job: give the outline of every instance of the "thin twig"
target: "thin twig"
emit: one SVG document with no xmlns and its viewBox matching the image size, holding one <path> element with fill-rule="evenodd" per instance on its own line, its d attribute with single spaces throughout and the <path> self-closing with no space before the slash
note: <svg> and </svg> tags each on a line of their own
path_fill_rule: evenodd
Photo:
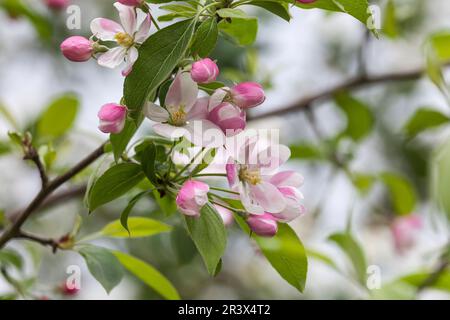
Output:
<svg viewBox="0 0 450 320">
<path fill-rule="evenodd" d="M 49 182 L 46 187 L 42 189 L 24 210 L 8 229 L 4 232 L 0 238 L 0 249 L 11 239 L 19 235 L 21 227 L 34 211 L 39 208 L 52 193 L 54 191 L 77 174 L 83 170 L 97 159 L 104 154 L 104 144 L 103 144 L 81 161 L 62 175 Z"/>
<path fill-rule="evenodd" d="M 58 241 L 55 240 L 50 238 L 41 238 L 41 237 L 30 234 L 23 231 L 19 231 L 19 233 L 14 237 L 29 240 L 40 244 L 44 246 L 50 246 L 52 249 L 53 253 L 55 253 L 59 247 Z"/>
</svg>

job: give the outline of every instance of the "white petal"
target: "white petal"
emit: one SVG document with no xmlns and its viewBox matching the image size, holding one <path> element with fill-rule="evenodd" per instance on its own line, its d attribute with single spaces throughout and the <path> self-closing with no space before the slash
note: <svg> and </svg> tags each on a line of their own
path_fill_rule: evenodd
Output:
<svg viewBox="0 0 450 320">
<path fill-rule="evenodd" d="M 134 64 L 138 58 L 138 50 L 134 47 L 132 47 L 128 49 L 128 51 L 126 57 L 125 56 L 126 65 L 125 69 L 122 71 L 122 75 L 124 76 L 128 76 L 131 72 Z"/>
<path fill-rule="evenodd" d="M 238 188 L 238 190 L 242 204 L 247 212 L 253 214 L 261 215 L 264 214 L 264 210 L 257 202 L 253 201 L 253 200 L 250 195 L 249 190 L 241 183 Z"/>
<path fill-rule="evenodd" d="M 114 41 L 115 39 L 115 35 L 118 33 L 124 32 L 122 26 L 114 21 L 108 19 L 102 18 L 97 18 L 93 20 L 92 21 L 90 26 L 92 34 L 95 36 L 100 39 L 104 41 Z"/>
<path fill-rule="evenodd" d="M 298 173 L 294 171 L 282 171 L 270 177 L 269 182 L 278 187 L 284 186 L 299 187 L 303 184 L 303 177 Z"/>
<path fill-rule="evenodd" d="M 217 89 L 212 95 L 211 94 L 208 110 L 210 111 L 212 110 L 223 102 L 224 98 L 227 96 L 229 89 L 228 87 L 225 87 Z"/>
<path fill-rule="evenodd" d="M 136 12 L 134 8 L 135 7 L 124 5 L 118 2 L 117 2 L 113 4 L 119 12 L 120 19 L 122 24 L 123 28 L 127 34 L 133 36 L 136 30 Z"/>
<path fill-rule="evenodd" d="M 185 137 L 187 139 L 195 145 L 198 146 L 212 148 L 217 148 L 223 146 L 225 142 L 225 136 L 222 130 L 217 126 L 213 123 L 207 120 L 192 120 L 183 127 L 187 130 Z"/>
<path fill-rule="evenodd" d="M 290 150 L 287 146 L 281 145 L 277 145 L 273 146 L 270 146 L 266 149 L 262 151 L 258 154 L 258 166 L 263 169 L 267 172 L 270 172 L 276 169 L 286 162 L 289 158 L 291 154 Z"/>
<path fill-rule="evenodd" d="M 186 135 L 186 131 L 187 130 L 182 127 L 178 127 L 167 124 L 154 124 L 153 128 L 155 132 L 156 133 L 164 137 L 174 140 Z"/>
<path fill-rule="evenodd" d="M 136 34 L 135 35 L 135 42 L 139 43 L 143 43 L 149 36 L 150 34 L 151 22 L 151 18 L 149 13 L 141 24 Z"/>
<path fill-rule="evenodd" d="M 175 78 L 168 91 L 165 101 L 166 108 L 169 110 L 175 109 L 176 111 L 179 107 L 183 106 L 185 112 L 189 112 L 192 107 L 195 103 L 197 99 L 198 93 L 198 87 L 191 77 L 189 72 L 183 72 L 178 74 Z"/>
<path fill-rule="evenodd" d="M 169 120 L 169 113 L 162 107 L 153 103 L 149 102 L 144 105 L 144 110 L 143 108 L 144 114 L 145 116 L 150 119 L 157 122 L 165 122 Z"/>
<path fill-rule="evenodd" d="M 118 66 L 123 62 L 126 55 L 126 48 L 121 47 L 118 47 L 111 49 L 105 53 L 102 54 L 98 59 L 98 64 L 102 66 L 110 68 L 114 68 Z"/>
<path fill-rule="evenodd" d="M 209 97 L 204 97 L 197 99 L 194 105 L 190 111 L 187 115 L 187 119 L 190 120 L 195 120 L 206 119 L 208 115 L 208 107 Z"/>
</svg>

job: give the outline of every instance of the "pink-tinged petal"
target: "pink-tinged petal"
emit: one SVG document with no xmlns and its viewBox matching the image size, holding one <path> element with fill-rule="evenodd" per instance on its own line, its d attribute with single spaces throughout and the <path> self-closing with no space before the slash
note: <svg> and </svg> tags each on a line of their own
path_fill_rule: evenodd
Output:
<svg viewBox="0 0 450 320">
<path fill-rule="evenodd" d="M 212 148 L 217 148 L 223 146 L 226 140 L 224 135 L 221 129 L 217 126 L 211 122 L 207 120 L 194 120 L 188 122 L 183 128 L 188 132 L 183 136 L 194 144 L 194 145 L 203 147 Z"/>
<path fill-rule="evenodd" d="M 290 150 L 287 146 L 281 145 L 274 145 L 276 146 L 271 146 L 266 149 L 262 151 L 258 154 L 258 163 L 259 167 L 264 169 L 269 172 L 276 169 L 286 162 L 289 158 L 291 154 Z"/>
<path fill-rule="evenodd" d="M 145 116 L 150 119 L 156 122 L 167 122 L 169 119 L 169 113 L 162 107 L 153 103 L 149 102 L 144 105 L 143 111 Z"/>
<path fill-rule="evenodd" d="M 176 76 L 169 89 L 166 97 L 165 102 L 166 108 L 170 111 L 177 111 L 180 107 L 184 107 L 184 110 L 187 114 L 193 106 L 197 100 L 198 92 L 198 87 L 196 83 L 192 80 L 189 73 L 185 72 L 181 72 Z"/>
<path fill-rule="evenodd" d="M 105 41 L 115 41 L 115 34 L 125 32 L 121 25 L 111 20 L 103 18 L 97 18 L 91 21 L 90 27 L 92 34 L 99 39 Z"/>
<path fill-rule="evenodd" d="M 137 18 L 135 8 L 130 6 L 124 5 L 118 2 L 117 1 L 114 5 L 118 11 L 122 26 L 126 33 L 133 36 L 136 30 Z"/>
<path fill-rule="evenodd" d="M 252 215 L 247 219 L 247 223 L 250 227 L 251 231 L 260 236 L 267 237 L 271 237 L 275 236 L 278 230 L 278 226 L 276 221 L 272 215 L 268 213 L 261 215 Z"/>
<path fill-rule="evenodd" d="M 251 195 L 248 188 L 242 183 L 239 183 L 236 191 L 239 192 L 242 204 L 247 212 L 256 215 L 261 215 L 265 213 L 264 209 Z"/>
<path fill-rule="evenodd" d="M 182 128 L 183 127 L 178 127 L 167 124 L 156 124 L 152 127 L 155 132 L 155 133 L 162 136 L 173 140 L 177 139 L 186 135 L 187 133 L 186 129 Z"/>
<path fill-rule="evenodd" d="M 306 210 L 302 204 L 303 196 L 301 192 L 294 187 L 280 187 L 279 190 L 285 198 L 286 204 L 286 208 L 282 211 L 278 213 L 273 213 L 271 214 L 280 221 L 285 222 L 289 222 L 304 214 Z"/>
<path fill-rule="evenodd" d="M 277 173 L 270 178 L 269 182 L 278 187 L 285 186 L 300 187 L 303 183 L 304 180 L 302 176 L 298 173 L 294 171 L 284 171 Z"/>
<path fill-rule="evenodd" d="M 398 253 L 403 253 L 415 245 L 416 239 L 418 231 L 422 228 L 423 224 L 422 220 L 420 216 L 414 215 L 409 215 L 396 218 L 393 222 L 391 226 L 391 231 L 393 236 L 395 247 Z"/>
<path fill-rule="evenodd" d="M 97 60 L 98 64 L 104 67 L 110 68 L 114 68 L 118 66 L 124 61 L 126 54 L 126 49 L 122 47 L 118 47 L 111 49 L 105 53 L 103 53 Z"/>
<path fill-rule="evenodd" d="M 229 89 L 228 87 L 225 87 L 217 89 L 212 95 L 211 95 L 209 103 L 208 110 L 211 111 L 222 103 L 227 95 L 229 94 Z"/>
<path fill-rule="evenodd" d="M 214 203 L 214 206 L 221 217 L 223 221 L 225 226 L 230 226 L 233 222 L 233 215 L 231 211 L 219 205 L 215 205 Z"/>
<path fill-rule="evenodd" d="M 123 69 L 122 74 L 124 77 L 128 76 L 131 72 L 134 64 L 138 58 L 138 51 L 135 47 L 131 47 L 130 49 L 129 47 L 127 54 L 125 58 L 126 66 L 124 70 Z"/>
<path fill-rule="evenodd" d="M 135 42 L 139 43 L 143 43 L 149 36 L 150 35 L 151 21 L 151 17 L 149 13 L 141 24 L 136 34 L 135 35 Z"/>
<path fill-rule="evenodd" d="M 252 137 L 246 137 L 244 144 L 240 147 L 238 157 L 238 162 L 249 165 L 257 165 L 258 163 L 257 155 L 255 152 L 256 145 L 259 139 L 255 136 Z"/>
<path fill-rule="evenodd" d="M 229 164 L 228 162 L 225 167 L 226 171 L 227 179 L 230 187 L 233 188 L 235 187 L 237 182 L 238 182 L 238 167 L 234 162 L 230 162 L 233 160 L 229 160 Z"/>
<path fill-rule="evenodd" d="M 199 181 L 191 180 L 187 180 L 183 185 L 179 191 L 177 196 L 176 201 L 177 206 L 181 213 L 190 216 L 199 216 L 201 208 L 208 202 L 207 194 L 209 190 L 209 186 L 205 183 Z"/>
<path fill-rule="evenodd" d="M 245 129 L 246 125 L 246 114 L 243 110 L 236 106 L 228 102 L 224 102 L 209 112 L 208 119 L 221 128 L 224 133 L 228 136 L 233 136 L 239 133 Z"/>
<path fill-rule="evenodd" d="M 286 208 L 286 202 L 282 193 L 273 185 L 264 181 L 255 185 L 250 185 L 250 197 L 260 205 L 266 212 L 274 213 L 278 213 Z"/>
<path fill-rule="evenodd" d="M 102 106 L 98 113 L 99 123 L 99 128 L 102 132 L 107 133 L 118 133 L 122 131 L 124 127 L 126 119 L 127 109 L 125 106 L 119 105 L 114 103 L 110 103 Z"/>
<path fill-rule="evenodd" d="M 198 83 L 209 83 L 215 81 L 219 74 L 219 70 L 217 65 L 214 61 L 209 58 L 205 58 L 195 62 L 192 65 L 191 72 L 191 76 L 194 81 Z"/>
<path fill-rule="evenodd" d="M 257 106 L 261 104 L 265 101 L 265 94 L 263 89 L 261 85 L 257 83 L 253 82 L 246 82 L 238 84 L 231 89 L 231 95 L 234 102 L 236 104 L 241 108 L 245 109 L 248 108 L 252 108 Z"/>
<path fill-rule="evenodd" d="M 208 114 L 208 109 L 209 97 L 204 97 L 197 99 L 194 105 L 187 115 L 187 120 L 199 120 L 206 119 Z"/>
</svg>

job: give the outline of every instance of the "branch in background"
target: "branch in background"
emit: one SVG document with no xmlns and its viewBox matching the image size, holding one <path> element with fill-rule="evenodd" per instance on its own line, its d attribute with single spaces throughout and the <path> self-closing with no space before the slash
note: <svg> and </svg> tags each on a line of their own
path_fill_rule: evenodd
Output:
<svg viewBox="0 0 450 320">
<path fill-rule="evenodd" d="M 27 219 L 40 207 L 44 204 L 47 199 L 56 189 L 76 175 L 104 154 L 104 148 L 105 144 L 103 144 L 95 150 L 89 155 L 69 170 L 64 174 L 56 178 L 48 183 L 45 188 L 42 189 L 31 202 L 22 212 L 9 228 L 4 232 L 0 238 L 0 249 L 10 240 L 16 237 L 20 236 L 20 229 Z"/>
<path fill-rule="evenodd" d="M 14 237 L 24 239 L 39 243 L 40 244 L 44 246 L 49 246 L 53 249 L 52 250 L 54 254 L 59 247 L 59 243 L 56 240 L 48 238 L 42 238 L 22 231 L 18 231 L 20 232 Z"/>
<path fill-rule="evenodd" d="M 341 91 L 348 91 L 360 89 L 368 86 L 382 84 L 392 82 L 412 81 L 420 79 L 425 73 L 425 68 L 421 68 L 405 72 L 392 73 L 378 76 L 372 76 L 368 77 L 364 76 L 360 76 L 317 94 L 309 97 L 303 98 L 285 107 L 265 113 L 248 117 L 251 120 L 260 120 L 275 116 L 285 115 L 294 112 L 303 111 L 311 108 L 315 102 L 332 99 L 335 94 Z M 450 66 L 448 64 L 444 66 Z"/>
<path fill-rule="evenodd" d="M 31 160 L 36 166 L 39 172 L 41 180 L 42 185 L 42 189 L 46 187 L 48 183 L 48 176 L 47 176 L 45 168 L 36 149 L 32 144 L 32 140 L 31 135 L 27 134 L 25 134 L 25 136 L 22 142 L 23 146 L 24 154 L 24 160 Z"/>
</svg>

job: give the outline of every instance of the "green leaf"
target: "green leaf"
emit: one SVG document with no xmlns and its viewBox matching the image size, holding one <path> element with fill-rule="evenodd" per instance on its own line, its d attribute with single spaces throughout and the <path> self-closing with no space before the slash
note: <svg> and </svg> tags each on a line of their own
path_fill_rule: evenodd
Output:
<svg viewBox="0 0 450 320">
<path fill-rule="evenodd" d="M 90 272 L 94 277 L 104 288 L 108 294 L 109 294 L 112 289 L 119 284 L 123 276 L 123 269 L 117 258 L 108 250 L 104 248 L 90 245 L 84 245 L 77 250 L 85 260 L 85 261 Z"/>
<path fill-rule="evenodd" d="M 14 266 L 18 269 L 22 269 L 23 265 L 23 260 L 21 256 L 16 252 L 12 250 L 6 249 L 1 249 L 0 252 L 0 266 L 10 265 Z"/>
<path fill-rule="evenodd" d="M 432 197 L 437 206 L 447 214 L 447 218 L 450 219 L 450 198 L 449 194 L 450 186 L 450 140 L 447 140 L 444 144 L 439 147 L 433 156 L 432 163 L 432 175 L 431 179 Z"/>
<path fill-rule="evenodd" d="M 291 153 L 291 159 L 313 160 L 316 160 L 325 159 L 324 155 L 322 151 L 319 147 L 311 144 L 304 143 L 300 143 L 300 144 L 291 145 L 290 147 Z"/>
<path fill-rule="evenodd" d="M 341 250 L 345 253 L 351 262 L 356 276 L 358 280 L 362 285 L 366 286 L 366 276 L 367 266 L 366 259 L 364 253 L 362 249 L 358 243 L 353 237 L 350 233 L 335 233 L 330 236 L 328 240 L 332 241 L 339 246 Z"/>
<path fill-rule="evenodd" d="M 395 4 L 393 0 L 389 0 L 385 8 L 384 12 L 384 16 L 382 29 L 384 34 L 387 36 L 391 38 L 395 38 L 397 37 L 399 33 L 397 25 L 396 12 Z"/>
<path fill-rule="evenodd" d="M 149 37 L 142 45 L 139 49 L 139 57 L 133 66 L 133 70 L 125 80 L 124 89 L 124 96 L 125 102 L 130 111 L 130 115 L 136 122 L 141 116 L 141 112 L 144 105 L 147 100 L 151 95 L 156 93 L 157 88 L 170 76 L 177 65 L 184 56 L 194 32 L 195 20 L 189 19 L 184 21 L 178 22 L 162 29 Z"/>
<path fill-rule="evenodd" d="M 412 138 L 424 131 L 433 128 L 435 128 L 449 122 L 450 118 L 438 111 L 432 109 L 426 108 L 422 108 L 417 110 L 404 126 L 404 130 L 408 137 Z"/>
<path fill-rule="evenodd" d="M 131 212 L 131 211 L 140 199 L 145 195 L 149 193 L 148 191 L 143 191 L 133 197 L 129 202 L 127 206 L 122 212 L 120 218 L 120 222 L 124 229 L 128 231 L 128 232 L 130 236 L 130 232 L 128 224 L 128 219 Z"/>
<path fill-rule="evenodd" d="M 214 207 L 208 203 L 202 208 L 200 217 L 185 217 L 185 218 L 189 233 L 201 255 L 207 268 L 208 272 L 212 275 L 214 275 L 218 264 L 225 251 L 227 240 L 227 234 L 222 220 Z"/>
<path fill-rule="evenodd" d="M 180 297 L 177 291 L 168 279 L 162 275 L 159 271 L 149 264 L 141 260 L 127 254 L 117 251 L 113 251 L 113 253 L 124 267 L 142 281 L 148 286 L 154 290 L 159 294 L 166 299 L 173 300 L 179 300 Z"/>
<path fill-rule="evenodd" d="M 216 13 L 219 17 L 224 18 L 229 18 L 248 19 L 252 19 L 252 17 L 249 17 L 243 10 L 239 9 L 228 8 L 224 8 L 216 11 Z"/>
<path fill-rule="evenodd" d="M 143 173 L 140 165 L 132 163 L 121 163 L 110 168 L 93 183 L 88 193 L 87 203 L 88 207 L 91 212 L 100 206 L 113 200 L 123 195 L 139 183 L 144 177 L 144 173 Z"/>
<path fill-rule="evenodd" d="M 259 0 L 255 0 L 248 3 L 248 5 L 251 5 L 259 7 L 264 9 L 272 13 L 289 22 L 291 18 L 288 5 L 270 1 Z"/>
<path fill-rule="evenodd" d="M 376 180 L 376 178 L 372 175 L 360 173 L 351 173 L 351 179 L 353 184 L 359 191 L 362 195 L 366 195 L 370 190 L 374 184 Z"/>
<path fill-rule="evenodd" d="M 171 231 L 172 227 L 168 225 L 153 219 L 141 217 L 132 217 L 128 219 L 128 226 L 130 233 L 122 226 L 120 220 L 116 220 L 112 222 L 107 225 L 100 231 L 100 235 L 108 237 L 121 238 L 127 238 L 129 237 L 134 238 L 143 237 L 147 237 L 161 233 Z"/>
<path fill-rule="evenodd" d="M 406 215 L 412 213 L 415 208 L 416 204 L 416 193 L 413 187 L 410 182 L 403 177 L 393 173 L 382 173 L 380 179 L 385 184 L 389 191 L 390 196 L 395 212 L 400 215 Z"/>
<path fill-rule="evenodd" d="M 118 162 L 125 151 L 129 142 L 134 135 L 140 125 L 139 121 L 137 125 L 132 119 L 127 119 L 124 128 L 120 133 L 116 134 L 110 134 L 110 140 L 113 150 L 114 157 L 116 162 Z"/>
<path fill-rule="evenodd" d="M 403 282 L 415 287 L 419 287 L 421 285 L 432 275 L 432 271 L 428 272 L 420 272 L 411 274 L 401 277 L 398 281 Z M 430 286 L 431 288 L 443 291 L 450 293 L 450 270 L 446 269 L 448 270 L 443 271 Z"/>
<path fill-rule="evenodd" d="M 157 182 L 155 171 L 156 148 L 154 143 L 150 142 L 142 152 L 140 153 L 141 157 L 141 163 L 142 169 L 144 172 L 147 178 L 154 184 L 158 183 Z"/>
<path fill-rule="evenodd" d="M 54 100 L 47 108 L 41 116 L 37 124 L 37 133 L 42 136 L 47 136 L 51 138 L 56 138 L 66 133 L 72 126 L 75 120 L 79 106 L 79 101 L 74 95 L 64 95 Z"/>
<path fill-rule="evenodd" d="M 256 18 L 245 19 L 239 18 L 233 18 L 230 22 L 226 20 L 220 21 L 218 25 L 220 31 L 224 33 L 230 37 L 239 45 L 245 46 L 250 45 L 254 43 L 256 39 L 258 28 L 258 23 Z"/>
<path fill-rule="evenodd" d="M 0 141 L 0 156 L 8 153 L 11 151 L 11 148 L 8 142 Z"/>
<path fill-rule="evenodd" d="M 252 234 L 252 238 L 254 238 L 265 256 L 272 266 L 280 275 L 285 280 L 301 292 L 303 292 L 305 288 L 308 268 L 308 262 L 305 248 L 295 232 L 288 224 L 280 223 L 279 222 L 277 234 L 271 238 L 262 237 Z M 241 217 L 235 215 L 235 219 L 243 230 L 250 235 L 250 229 Z"/>
<path fill-rule="evenodd" d="M 217 43 L 218 37 L 218 29 L 217 20 L 214 18 L 208 18 L 200 24 L 195 34 L 193 43 L 191 49 L 192 53 L 197 55 L 203 58 L 208 56 L 214 49 Z"/>
<path fill-rule="evenodd" d="M 347 118 L 347 126 L 343 133 L 345 135 L 351 137 L 354 141 L 358 141 L 364 138 L 372 131 L 374 123 L 374 118 L 368 106 L 356 99 L 351 96 L 346 92 L 341 92 L 335 95 L 335 100 L 337 104 L 345 114 Z"/>
<path fill-rule="evenodd" d="M 445 62 L 449 60 L 450 60 L 450 31 L 445 30 L 447 31 L 443 31 L 435 33 L 429 36 L 428 41 L 432 48 L 436 58 L 441 62 Z"/>
</svg>

